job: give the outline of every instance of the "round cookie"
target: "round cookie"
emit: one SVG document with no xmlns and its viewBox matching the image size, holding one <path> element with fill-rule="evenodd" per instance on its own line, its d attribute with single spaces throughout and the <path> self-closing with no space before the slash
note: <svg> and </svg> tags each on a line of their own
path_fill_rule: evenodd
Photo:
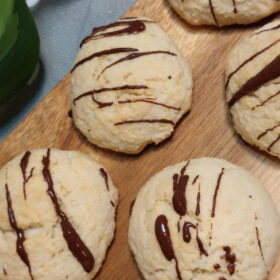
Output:
<svg viewBox="0 0 280 280">
<path fill-rule="evenodd" d="M 87 138 L 90 142 L 100 147 L 130 154 L 135 154 L 140 152 L 150 143 L 158 144 L 172 134 L 175 125 L 184 114 L 190 110 L 192 97 L 192 76 L 189 66 L 170 37 L 162 30 L 160 26 L 151 19 L 143 18 L 127 18 L 108 25 L 94 29 L 92 34 L 83 40 L 73 66 L 71 78 L 71 99 L 74 122 L 77 127 Z"/>
<path fill-rule="evenodd" d="M 280 157 L 280 60 L 280 19 L 267 25 L 256 31 L 239 44 L 229 55 L 226 67 L 226 97 L 236 131 L 240 134 L 245 141 L 275 156 Z"/>
<path fill-rule="evenodd" d="M 115 227 L 115 212 L 118 200 L 118 193 L 110 178 L 102 166 L 88 156 L 80 152 L 40 149 L 25 153 L 15 158 L 0 170 L 0 270 L 0 279 L 6 280 L 45 280 L 54 279 L 91 280 L 100 269 L 105 257 L 107 249 L 113 239 Z"/>
<path fill-rule="evenodd" d="M 280 243 L 280 221 L 279 216 L 268 193 L 260 182 L 246 170 L 221 159 L 202 158 L 192 160 L 167 167 L 150 179 L 139 192 L 132 211 L 129 228 L 129 244 L 141 272 L 146 280 L 162 279 L 169 280 L 223 280 L 227 279 L 242 280 L 265 280 L 276 258 Z"/>
<path fill-rule="evenodd" d="M 280 10 L 280 2 L 273 0 L 169 0 L 169 3 L 180 16 L 189 23 L 193 25 L 213 25 L 220 26 L 236 24 L 250 24 L 270 15 Z"/>
</svg>

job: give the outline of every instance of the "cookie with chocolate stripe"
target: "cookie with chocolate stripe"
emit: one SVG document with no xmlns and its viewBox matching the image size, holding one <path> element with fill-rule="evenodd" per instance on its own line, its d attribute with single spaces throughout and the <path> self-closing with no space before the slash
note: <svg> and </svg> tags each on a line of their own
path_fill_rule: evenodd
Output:
<svg viewBox="0 0 280 280">
<path fill-rule="evenodd" d="M 29 151 L 15 158 L 0 170 L 0 270 L 0 279 L 28 280 L 62 279 L 85 280 L 92 280 L 100 269 L 105 258 L 107 249 L 113 239 L 115 226 L 115 213 L 118 200 L 118 193 L 105 169 L 95 161 L 83 153 L 71 151 L 63 151 L 55 149 L 42 149 Z"/>
<path fill-rule="evenodd" d="M 126 18 L 105 26 L 94 28 L 92 34 L 85 38 L 82 42 L 71 72 L 71 100 L 74 122 L 78 129 L 86 136 L 89 141 L 97 146 L 125 153 L 136 154 L 140 152 L 150 143 L 158 144 L 172 134 L 175 125 L 184 114 L 190 110 L 192 97 L 192 76 L 189 66 L 170 37 L 164 32 L 158 24 L 151 19 L 143 18 Z"/>
<path fill-rule="evenodd" d="M 258 148 L 280 158 L 280 60 L 280 19 L 274 22 L 266 25 L 249 36 L 236 47 L 234 49 L 229 56 L 226 67 L 226 80 L 225 84 L 226 94 L 226 98 L 236 131 L 241 135 L 244 140 Z"/>
<path fill-rule="evenodd" d="M 280 10 L 280 2 L 276 0 L 203 0 L 169 0 L 169 3 L 180 16 L 189 23 L 193 25 L 211 25 L 222 26 L 236 24 L 250 24 L 268 16 Z"/>
<path fill-rule="evenodd" d="M 262 184 L 250 173 L 244 169 L 221 159 L 207 158 L 188 160 L 166 168 L 151 178 L 140 191 L 132 208 L 128 235 L 130 247 L 140 270 L 146 280 L 164 279 L 169 280 L 231 280 L 265 280 L 277 256 L 280 245 L 280 218 L 270 197 Z"/>
</svg>

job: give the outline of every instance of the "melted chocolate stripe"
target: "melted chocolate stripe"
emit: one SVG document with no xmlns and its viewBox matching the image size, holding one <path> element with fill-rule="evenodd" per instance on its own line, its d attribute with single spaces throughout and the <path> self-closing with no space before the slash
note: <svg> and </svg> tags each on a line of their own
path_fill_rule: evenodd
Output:
<svg viewBox="0 0 280 280">
<path fill-rule="evenodd" d="M 98 80 L 103 73 L 108 69 L 117 64 L 122 63 L 122 62 L 131 60 L 136 59 L 140 57 L 145 56 L 157 54 L 164 54 L 172 56 L 178 56 L 174 53 L 172 53 L 168 51 L 151 51 L 147 52 L 144 52 L 132 53 L 128 55 L 123 58 L 116 61 L 112 63 L 103 69 L 97 79 Z"/>
<path fill-rule="evenodd" d="M 232 0 L 234 8 L 234 13 L 237 14 L 238 10 L 237 12 L 236 1 L 234 0 Z"/>
<path fill-rule="evenodd" d="M 216 17 L 215 10 L 213 5 L 212 0 L 209 0 L 209 5 L 211 12 L 212 15 L 216 25 L 218 26 L 218 22 Z"/>
<path fill-rule="evenodd" d="M 72 253 L 74 257 L 78 260 L 83 267 L 85 271 L 89 273 L 93 269 L 94 265 L 94 258 L 90 251 L 87 247 L 83 242 L 78 234 L 72 225 L 67 216 L 60 208 L 54 188 L 52 178 L 49 167 L 50 161 L 50 149 L 47 150 L 47 155 L 43 157 L 42 162 L 44 166 L 42 172 L 44 179 L 48 185 L 47 193 L 50 197 L 55 209 L 57 214 L 60 218 L 60 222 L 64 237 L 69 249 Z"/>
<path fill-rule="evenodd" d="M 183 240 L 187 243 L 189 243 L 191 241 L 191 237 L 190 228 L 196 229 L 196 226 L 190 222 L 185 222 L 183 226 Z"/>
<path fill-rule="evenodd" d="M 135 198 L 131 203 L 129 209 L 129 215 L 131 216 L 135 202 Z"/>
<path fill-rule="evenodd" d="M 14 213 L 12 206 L 12 201 L 10 195 L 9 188 L 7 184 L 5 184 L 7 205 L 9 221 L 11 226 L 15 231 L 17 236 L 16 249 L 17 247 L 17 253 L 21 259 L 25 264 L 28 268 L 29 273 L 32 280 L 33 280 L 33 277 L 31 267 L 28 256 L 27 252 L 25 250 L 24 246 L 25 238 L 24 231 L 20 228 L 18 227 Z"/>
<path fill-rule="evenodd" d="M 8 275 L 6 269 L 4 267 L 3 270 L 4 275 L 8 276 L 6 275 Z"/>
<path fill-rule="evenodd" d="M 109 190 L 108 176 L 106 172 L 103 168 L 100 168 L 99 173 L 100 171 L 100 174 L 104 179 L 106 186 L 108 192 Z"/>
<path fill-rule="evenodd" d="M 91 40 L 94 40 L 106 37 L 118 36 L 134 34 L 137 34 L 142 32 L 145 31 L 146 27 L 143 21 L 138 20 L 134 20 L 132 21 L 118 21 L 105 26 L 94 28 L 92 34 L 88 36 L 81 42 L 80 47 L 81 47 L 86 43 Z M 104 33 L 97 35 L 96 34 L 100 32 L 105 31 L 109 29 L 114 27 L 118 27 L 119 26 L 126 26 L 125 28 L 120 30 Z"/>
<path fill-rule="evenodd" d="M 259 231 L 258 227 L 254 228 L 256 229 L 256 235 L 258 243 L 258 245 L 261 255 L 262 258 L 265 266 L 266 266 L 266 264 L 263 252 L 261 243 L 259 235 Z"/>
<path fill-rule="evenodd" d="M 78 67 L 87 62 L 97 57 L 101 57 L 102 56 L 114 54 L 128 52 L 133 52 L 138 51 L 138 49 L 130 48 L 114 48 L 112 49 L 106 50 L 99 52 L 93 54 L 81 60 L 74 65 L 71 71 L 71 73 Z"/>
<path fill-rule="evenodd" d="M 262 70 L 255 76 L 253 77 L 244 84 L 234 95 L 228 103 L 229 107 L 233 106 L 238 100 L 252 92 L 257 90 L 262 86 L 267 83 L 279 77 L 280 75 L 280 55 L 279 55 Z"/>
<path fill-rule="evenodd" d="M 197 217 L 200 213 L 200 201 L 201 197 L 200 188 L 200 183 L 199 186 L 197 196 L 197 204 L 195 213 Z"/>
<path fill-rule="evenodd" d="M 275 129 L 280 126 L 280 124 L 278 124 L 273 127 L 268 129 L 264 132 L 260 134 L 257 138 L 259 140 L 269 132 L 274 130 Z"/>
<path fill-rule="evenodd" d="M 34 168 L 31 169 L 30 174 L 27 178 L 26 173 L 26 171 L 31 153 L 30 151 L 27 151 L 22 158 L 20 164 L 21 169 L 23 177 L 23 191 L 25 201 L 26 199 L 26 184 L 32 176 Z"/>
<path fill-rule="evenodd" d="M 211 216 L 212 218 L 215 217 L 215 213 L 216 205 L 217 197 L 221 181 L 222 177 L 224 173 L 224 169 L 223 167 L 221 172 L 222 173 L 220 173 L 218 178 L 216 187 L 213 199 L 212 211 Z"/>
<path fill-rule="evenodd" d="M 265 32 L 276 30 L 280 28 L 280 24 L 272 28 L 262 30 L 251 35 L 252 38 L 254 36 L 262 33 Z"/>
<path fill-rule="evenodd" d="M 278 92 L 268 98 L 258 105 L 257 105 L 251 109 L 252 111 L 259 107 L 263 106 L 269 101 L 275 97 L 280 94 L 280 91 L 278 91 Z"/>
<path fill-rule="evenodd" d="M 98 107 L 103 107 L 107 104 L 111 105 L 113 104 L 112 102 L 108 103 L 104 103 L 97 101 L 94 97 L 94 95 L 100 93 L 110 91 L 128 90 L 147 89 L 148 89 L 148 87 L 144 85 L 125 85 L 123 86 L 111 88 L 102 88 L 97 90 L 93 90 L 82 94 L 77 97 L 73 100 L 73 104 L 75 105 L 77 100 L 87 96 L 92 96 L 93 101 L 97 103 L 100 106 Z"/>
<path fill-rule="evenodd" d="M 174 122 L 170 120 L 162 119 L 145 119 L 141 120 L 129 120 L 115 123 L 114 125 L 117 126 L 126 124 L 143 123 L 164 123 L 174 125 Z"/>
<path fill-rule="evenodd" d="M 234 74 L 235 74 L 249 62 L 251 61 L 258 56 L 269 49 L 275 45 L 279 42 L 280 42 L 280 39 L 271 44 L 267 47 L 258 52 L 257 53 L 246 60 L 235 70 L 233 72 L 229 74 L 225 85 L 225 88 L 226 90 L 229 84 L 230 80 Z"/>
<path fill-rule="evenodd" d="M 192 185 L 194 185 L 198 179 L 199 177 L 199 175 L 197 175 L 194 179 L 192 183 Z"/>
<path fill-rule="evenodd" d="M 182 280 L 181 274 L 178 266 L 178 262 L 174 252 L 173 246 L 168 225 L 168 221 L 166 217 L 167 216 L 161 215 L 159 216 L 158 216 L 155 222 L 155 231 L 158 242 L 161 248 L 163 254 L 168 261 L 170 261 L 174 259 L 176 263 L 176 270 L 179 280 Z"/>
<path fill-rule="evenodd" d="M 231 248 L 228 246 L 224 246 L 223 249 L 224 250 L 226 254 L 225 255 L 226 262 L 228 263 L 227 268 L 229 272 L 230 275 L 233 275 L 235 272 L 235 266 L 236 256 L 235 254 L 231 254 Z"/>
<path fill-rule="evenodd" d="M 196 238 L 199 249 L 201 254 L 203 254 L 207 257 L 208 257 L 208 253 L 205 249 L 201 240 L 199 237 L 198 231 L 199 227 L 198 223 L 196 226 Z"/>
<path fill-rule="evenodd" d="M 160 106 L 170 109 L 173 109 L 179 111 L 182 109 L 180 108 L 179 108 L 171 106 L 161 103 L 147 99 L 135 99 L 133 100 L 128 100 L 122 101 L 118 101 L 119 104 L 133 103 L 140 102 L 144 102 L 149 103 Z"/>
<path fill-rule="evenodd" d="M 186 165 L 182 167 L 180 176 L 176 172 L 173 176 L 173 195 L 172 199 L 173 207 L 177 214 L 181 216 L 184 216 L 187 212 L 187 202 L 186 195 L 185 195 L 189 177 L 188 175 L 184 175 L 186 169 L 189 163 L 189 160 Z"/>
<path fill-rule="evenodd" d="M 280 139 L 280 135 L 269 145 L 268 150 L 270 152 L 272 148 Z"/>
</svg>

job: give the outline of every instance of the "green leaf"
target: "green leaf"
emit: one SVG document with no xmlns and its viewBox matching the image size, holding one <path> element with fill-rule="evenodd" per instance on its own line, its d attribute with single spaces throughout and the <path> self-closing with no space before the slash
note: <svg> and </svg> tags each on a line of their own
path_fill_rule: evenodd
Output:
<svg viewBox="0 0 280 280">
<path fill-rule="evenodd" d="M 18 34 L 18 16 L 17 14 L 13 14 L 9 19 L 6 26 L 6 29 L 1 39 L 0 40 L 0 61 L 2 60 L 12 47 L 14 44 L 17 38 Z"/>
<path fill-rule="evenodd" d="M 12 15 L 14 7 L 14 0 L 1 0 L 0 18 L 0 40 L 3 35 L 6 29 L 7 24 Z"/>
</svg>

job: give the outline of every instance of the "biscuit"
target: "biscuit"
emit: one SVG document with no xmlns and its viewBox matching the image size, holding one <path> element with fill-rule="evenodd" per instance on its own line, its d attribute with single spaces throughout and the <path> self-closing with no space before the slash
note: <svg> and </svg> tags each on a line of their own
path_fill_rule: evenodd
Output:
<svg viewBox="0 0 280 280">
<path fill-rule="evenodd" d="M 180 16 L 189 23 L 193 25 L 213 25 L 220 26 L 236 24 L 250 24 L 270 15 L 280 10 L 280 2 L 273 0 L 169 0 L 169 3 Z"/>
<path fill-rule="evenodd" d="M 139 268 L 145 279 L 150 280 L 160 279 L 171 280 L 223 280 L 227 279 L 242 280 L 265 280 L 276 258 L 280 243 L 280 221 L 279 216 L 268 193 L 260 182 L 246 170 L 221 159 L 202 158 L 192 160 L 167 167 L 150 179 L 140 191 L 133 207 L 129 228 L 129 244 Z"/>
<path fill-rule="evenodd" d="M 104 168 L 88 156 L 79 152 L 62 151 L 54 149 L 41 149 L 28 152 L 15 158 L 0 170 L 0 197 L 1 201 L 0 208 L 0 279 L 23 280 L 46 280 L 54 279 L 91 280 L 101 267 L 108 247 L 113 239 L 115 226 L 115 210 L 117 205 L 118 193 L 111 180 Z"/>
<path fill-rule="evenodd" d="M 280 60 L 280 19 L 263 27 L 255 32 L 240 43 L 229 55 L 226 67 L 226 99 L 228 103 L 233 122 L 236 130 L 245 141 L 275 156 L 280 157 Z"/>
<path fill-rule="evenodd" d="M 170 37 L 153 20 L 145 18 L 128 18 L 94 29 L 91 35 L 83 40 L 73 66 L 71 78 L 71 99 L 74 122 L 77 127 L 90 142 L 98 146 L 120 152 L 131 154 L 136 154 L 140 152 L 150 143 L 158 144 L 172 134 L 175 125 L 184 114 L 190 110 L 192 97 L 192 76 L 189 66 Z"/>
</svg>

